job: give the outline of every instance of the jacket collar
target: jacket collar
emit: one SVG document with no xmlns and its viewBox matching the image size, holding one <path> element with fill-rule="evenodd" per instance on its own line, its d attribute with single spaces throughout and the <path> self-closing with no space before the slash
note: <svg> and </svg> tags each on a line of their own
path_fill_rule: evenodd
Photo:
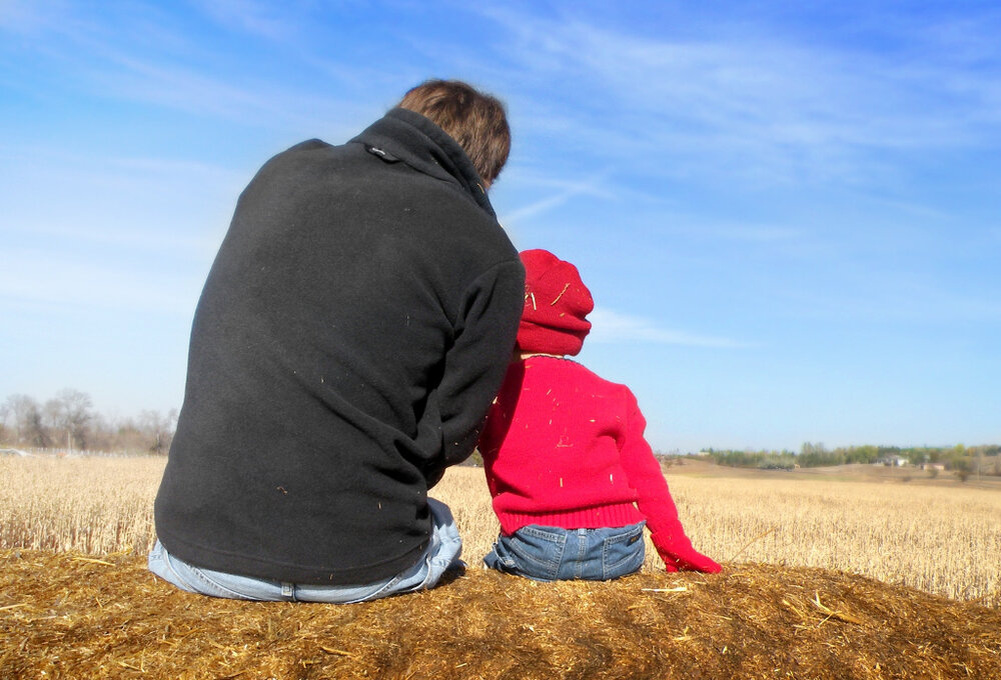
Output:
<svg viewBox="0 0 1001 680">
<path fill-rule="evenodd" d="M 402 162 L 425 174 L 447 181 L 456 183 L 488 214 L 496 218 L 482 181 L 469 158 L 459 144 L 433 122 L 420 114 L 401 108 L 394 108 L 349 142 L 362 143 L 369 151 L 389 162 Z"/>
</svg>

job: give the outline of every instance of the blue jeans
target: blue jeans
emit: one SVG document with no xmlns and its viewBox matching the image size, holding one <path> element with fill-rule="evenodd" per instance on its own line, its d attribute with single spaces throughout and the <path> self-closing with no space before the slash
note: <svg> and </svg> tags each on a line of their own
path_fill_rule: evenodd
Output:
<svg viewBox="0 0 1001 680">
<path fill-rule="evenodd" d="M 569 580 L 610 580 L 638 571 L 643 564 L 645 553 L 643 530 L 645 522 L 619 528 L 569 529 L 531 525 L 521 528 L 510 536 L 500 535 L 483 562 L 489 567 L 507 573 L 523 576 L 540 581 Z"/>
<path fill-rule="evenodd" d="M 158 540 L 148 558 L 149 570 L 182 590 L 216 597 L 262 601 L 300 601 L 344 604 L 373 600 L 385 597 L 434 587 L 446 572 L 465 567 L 461 559 L 461 539 L 449 508 L 443 503 L 429 498 L 428 503 L 432 514 L 433 531 L 426 551 L 417 563 L 395 576 L 373 583 L 354 586 L 295 584 L 221 572 L 194 566 L 170 555 Z"/>
</svg>

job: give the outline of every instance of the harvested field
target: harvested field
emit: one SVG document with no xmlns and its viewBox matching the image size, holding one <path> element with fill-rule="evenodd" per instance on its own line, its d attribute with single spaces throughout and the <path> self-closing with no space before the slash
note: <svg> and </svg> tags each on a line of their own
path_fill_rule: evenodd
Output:
<svg viewBox="0 0 1001 680">
<path fill-rule="evenodd" d="M 686 527 L 696 545 L 725 564 L 723 575 L 666 574 L 651 548 L 643 573 L 616 582 L 540 584 L 476 568 L 498 530 L 479 469 L 452 469 L 433 494 L 451 504 L 465 541 L 466 575 L 434 591 L 366 604 L 345 606 L 217 600 L 179 592 L 146 572 L 144 554 L 153 539 L 150 508 L 163 459 L 0 459 L 0 678 L 802 678 L 806 679 L 1001 678 L 1001 525 L 1001 495 L 996 490 L 941 483 L 925 486 L 760 474 L 731 476 L 720 470 L 669 469 L 668 479 Z"/>
<path fill-rule="evenodd" d="M 0 678 L 539 678 L 807 678 L 815 680 L 914 678 L 1001 678 L 1001 611 L 831 571 L 748 564 L 731 565 L 722 575 L 644 573 L 614 582 L 541 584 L 478 569 L 437 590 L 360 605 L 342 606 L 290 603 L 254 603 L 213 599 L 180 592 L 147 574 L 142 558 L 120 554 L 96 558 L 47 551 L 9 550 L 0 554 Z"/>
<path fill-rule="evenodd" d="M 722 562 L 740 561 L 836 569 L 961 600 L 969 600 L 995 607 L 1001 606 L 1001 485 L 978 487 L 938 479 L 933 485 L 917 485 L 889 477 L 860 477 L 858 482 L 842 479 L 843 470 L 824 475 L 759 472 L 694 464 L 671 467 L 666 473 L 684 525 L 696 548 Z M 152 503 L 165 461 L 161 458 L 0 458 L 0 548 L 27 548 L 99 554 L 122 552 L 144 555 L 153 544 Z M 451 468 L 432 494 L 451 506 L 464 541 L 463 557 L 471 564 L 479 564 L 499 530 L 480 468 Z M 663 567 L 648 538 L 645 570 L 657 571 Z"/>
</svg>

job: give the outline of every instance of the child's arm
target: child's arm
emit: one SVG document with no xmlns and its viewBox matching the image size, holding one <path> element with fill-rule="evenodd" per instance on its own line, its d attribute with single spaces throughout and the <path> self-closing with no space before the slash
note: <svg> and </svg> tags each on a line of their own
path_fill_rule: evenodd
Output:
<svg viewBox="0 0 1001 680">
<path fill-rule="evenodd" d="M 620 448 L 621 463 L 629 477 L 630 484 L 637 492 L 637 504 L 640 511 L 646 518 L 653 542 L 665 564 L 667 571 L 691 570 L 709 573 L 719 573 L 723 568 L 712 559 L 696 551 L 684 531 L 666 481 L 649 445 L 643 435 L 647 423 L 636 403 L 635 397 L 629 392 L 629 414 Z"/>
</svg>

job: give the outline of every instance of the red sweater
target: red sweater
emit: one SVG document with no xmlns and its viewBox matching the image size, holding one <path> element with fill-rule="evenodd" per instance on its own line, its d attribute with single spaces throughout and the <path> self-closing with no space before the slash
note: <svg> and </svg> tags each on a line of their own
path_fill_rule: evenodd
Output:
<svg viewBox="0 0 1001 680">
<path fill-rule="evenodd" d="M 621 527 L 646 520 L 654 543 L 669 569 L 696 568 L 705 571 L 718 571 L 720 566 L 695 552 L 685 535 L 661 469 L 643 435 L 646 423 L 629 388 L 605 380 L 572 360 L 537 355 L 511 364 L 499 393 L 490 410 L 479 444 L 494 508 L 503 532 L 508 535 L 529 524 L 570 528 Z"/>
</svg>

